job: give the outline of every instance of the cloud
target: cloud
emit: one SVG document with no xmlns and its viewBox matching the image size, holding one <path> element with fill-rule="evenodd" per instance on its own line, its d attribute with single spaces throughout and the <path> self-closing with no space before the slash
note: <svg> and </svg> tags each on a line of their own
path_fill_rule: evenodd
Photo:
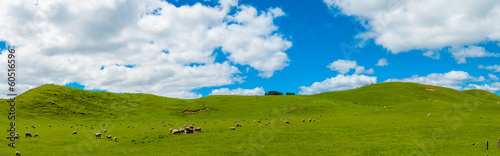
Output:
<svg viewBox="0 0 500 156">
<path fill-rule="evenodd" d="M 375 65 L 378 66 L 388 66 L 389 63 L 388 63 L 386 58 L 381 58 L 377 61 L 379 62 Z"/>
<path fill-rule="evenodd" d="M 355 69 L 355 73 L 353 74 L 373 74 L 374 72 L 374 70 L 370 68 L 371 69 L 365 70 L 365 67 L 363 66 L 357 66 Z"/>
<path fill-rule="evenodd" d="M 340 60 L 335 61 L 331 63 L 327 66 L 330 70 L 336 71 L 342 74 L 347 74 L 351 69 L 355 69 L 355 74 L 361 74 L 365 73 L 368 74 L 372 74 L 375 72 L 371 68 L 367 70 L 366 71 L 364 66 L 358 66 L 356 62 L 357 61 L 353 61 L 338 59 Z"/>
<path fill-rule="evenodd" d="M 431 50 L 429 50 L 425 52 L 424 51 L 423 55 L 429 57 L 433 59 L 435 59 L 439 60 L 440 58 L 440 52 Z"/>
<path fill-rule="evenodd" d="M 491 79 L 493 81 L 499 81 L 500 80 L 496 75 L 492 74 L 488 74 L 488 75 Z"/>
<path fill-rule="evenodd" d="M 169 97 L 185 99 L 193 99 L 200 98 L 203 96 L 200 94 L 198 94 L 191 91 L 172 91 L 164 94 L 168 95 L 166 96 Z"/>
<path fill-rule="evenodd" d="M 308 87 L 304 86 L 300 86 L 299 89 L 300 89 L 299 94 L 305 95 L 309 94 L 313 94 L 322 92 L 331 91 L 335 91 L 351 89 L 376 82 L 377 77 L 373 76 L 373 77 L 362 75 L 349 75 L 345 76 L 340 74 L 335 77 L 328 78 L 325 80 L 321 82 L 314 82 L 312 85 Z"/>
<path fill-rule="evenodd" d="M 487 57 L 491 57 L 493 56 L 498 57 L 499 55 L 497 54 L 486 52 L 484 48 L 483 47 L 471 46 L 467 48 L 452 48 L 449 50 L 459 65 L 460 64 L 466 64 L 466 58 Z"/>
<path fill-rule="evenodd" d="M 481 69 L 485 69 L 490 70 L 496 72 L 500 72 L 500 65 L 486 66 L 482 65 L 478 65 L 478 68 Z"/>
<path fill-rule="evenodd" d="M 231 90 L 227 88 L 216 89 L 212 90 L 212 92 L 208 95 L 264 95 L 265 93 L 264 89 L 261 87 L 257 87 L 253 89 L 243 89 L 239 88 Z"/>
<path fill-rule="evenodd" d="M 487 80 L 482 76 L 476 78 L 463 71 L 451 71 L 443 74 L 439 73 L 432 73 L 425 76 L 420 76 L 416 75 L 412 77 L 408 78 L 400 79 L 390 78 L 392 79 L 388 79 L 384 82 L 412 82 L 431 85 L 440 86 L 451 88 L 458 90 L 463 89 L 462 85 L 463 85 L 467 82 L 479 82 Z"/>
<path fill-rule="evenodd" d="M 500 28 L 497 21 L 500 17 L 500 1 L 485 0 L 472 3 L 468 0 L 458 0 L 451 2 L 430 0 L 412 1 L 390 0 L 323 0 L 324 3 L 334 11 L 343 14 L 356 17 L 369 31 L 361 33 L 356 37 L 363 40 L 374 39 L 375 43 L 384 47 L 393 53 L 397 53 L 417 49 L 425 50 L 440 49 L 450 46 L 459 47 L 466 45 L 472 45 L 486 41 L 500 41 Z"/>
<path fill-rule="evenodd" d="M 182 97 L 187 94 L 191 97 L 199 97 L 199 95 L 190 91 L 197 88 L 219 86 L 243 82 L 244 77 L 240 76 L 240 72 L 236 65 L 246 66 L 257 70 L 262 78 L 272 77 L 274 72 L 288 66 L 289 60 L 285 52 L 293 44 L 278 33 L 278 29 L 273 20 L 286 14 L 279 8 L 270 8 L 266 10 L 259 10 L 249 5 L 238 5 L 237 0 L 220 0 L 217 6 L 208 6 L 200 4 L 177 6 L 164 1 L 144 0 L 121 1 L 117 0 L 103 1 L 40 1 L 20 0 L 18 1 L 0 1 L 0 21 L 10 21 L 0 23 L 0 39 L 17 49 L 19 84 L 28 85 L 24 88 L 31 88 L 48 83 L 63 85 L 74 81 L 83 85 L 88 89 L 98 89 L 113 92 L 141 92 L 173 97 Z M 217 51 L 221 51 L 228 60 L 216 61 Z M 0 55 L 0 64 L 6 64 L 6 51 Z M 0 71 L 4 76 L 6 71 Z"/>
<path fill-rule="evenodd" d="M 479 89 L 489 91 L 493 93 L 494 93 L 500 90 L 500 82 L 493 82 L 495 83 L 487 84 L 480 85 L 472 84 L 468 84 L 464 89 L 468 90 L 469 89 Z"/>
</svg>

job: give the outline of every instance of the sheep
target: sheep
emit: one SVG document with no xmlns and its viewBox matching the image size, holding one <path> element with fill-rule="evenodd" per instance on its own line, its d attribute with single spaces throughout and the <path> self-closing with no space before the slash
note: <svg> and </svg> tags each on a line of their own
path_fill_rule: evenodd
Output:
<svg viewBox="0 0 500 156">
<path fill-rule="evenodd" d="M 427 116 L 431 116 L 431 113 L 430 113 L 428 114 L 427 115 Z"/>
<path fill-rule="evenodd" d="M 356 116 L 356 113 L 352 114 L 355 116 Z"/>
<path fill-rule="evenodd" d="M 28 137 L 32 137 L 32 134 L 29 132 L 25 132 L 25 136 Z"/>
<path fill-rule="evenodd" d="M 301 120 L 304 122 L 305 122 L 305 119 Z"/>
<path fill-rule="evenodd" d="M 72 134 L 75 135 L 73 134 L 77 134 L 77 132 L 75 130 Z"/>
<path fill-rule="evenodd" d="M 311 122 L 313 120 L 310 119 L 307 121 Z"/>
<path fill-rule="evenodd" d="M 178 130 L 177 129 L 173 129 L 173 131 L 171 128 L 170 133 L 171 134 L 178 134 Z"/>
<path fill-rule="evenodd" d="M 262 124 L 261 124 L 258 126 L 262 126 Z"/>
<path fill-rule="evenodd" d="M 112 138 L 112 136 L 110 135 L 106 135 L 106 138 L 109 140 L 113 139 Z"/>
<path fill-rule="evenodd" d="M 117 137 L 114 137 L 114 141 L 117 142 Z"/>
<path fill-rule="evenodd" d="M 237 122 L 236 127 L 243 127 L 238 123 Z"/>
<path fill-rule="evenodd" d="M 20 138 L 19 134 L 17 133 L 16 132 L 13 138 L 18 139 Z"/>
<path fill-rule="evenodd" d="M 103 131 L 104 133 L 108 131 L 106 130 Z"/>
<path fill-rule="evenodd" d="M 391 108 L 391 106 L 388 106 L 388 108 Z"/>
<path fill-rule="evenodd" d="M 285 121 L 286 124 L 289 124 L 289 121 Z"/>
<path fill-rule="evenodd" d="M 16 151 L 15 154 L 17 156 L 21 156 L 21 153 L 18 151 Z"/>
<path fill-rule="evenodd" d="M 188 127 L 183 131 L 186 133 L 194 133 L 194 129 L 189 127 Z"/>
<path fill-rule="evenodd" d="M 201 127 L 198 127 L 194 129 L 194 132 L 197 133 L 201 132 Z"/>
<path fill-rule="evenodd" d="M 93 131 L 89 131 L 89 134 L 93 133 L 91 132 Z"/>
<path fill-rule="evenodd" d="M 101 133 L 95 133 L 94 136 L 95 134 L 96 138 L 101 138 Z"/>
<path fill-rule="evenodd" d="M 260 123 L 262 121 L 259 120 L 256 122 Z"/>
<path fill-rule="evenodd" d="M 235 130 L 235 127 L 229 127 L 230 130 Z"/>
<path fill-rule="evenodd" d="M 172 130 L 171 134 L 181 134 L 185 131 L 183 130 L 179 130 L 175 129 L 173 130 Z"/>
</svg>

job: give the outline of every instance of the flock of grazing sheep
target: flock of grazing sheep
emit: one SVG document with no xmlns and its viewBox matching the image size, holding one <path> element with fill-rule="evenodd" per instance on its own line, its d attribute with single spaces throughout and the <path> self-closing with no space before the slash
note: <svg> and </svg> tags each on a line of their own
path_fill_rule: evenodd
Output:
<svg viewBox="0 0 500 156">
<path fill-rule="evenodd" d="M 26 138 L 31 137 L 39 137 L 38 133 L 33 134 L 30 132 L 25 132 L 25 136 Z M 114 139 L 111 135 L 107 135 L 105 136 L 109 139 L 107 140 L 115 140 L 113 141 L 117 142 L 117 137 L 114 137 Z M 96 137 L 97 138 L 101 138 L 101 136 L 102 134 L 100 130 L 98 133 L 94 133 L 94 134 Z M 20 135 L 17 133 L 15 133 L 14 138 L 19 139 L 20 139 Z M 90 129 L 95 129 L 92 127 L 98 126 L 96 125 L 89 125 L 91 126 Z M 75 135 L 77 134 L 77 131 L 73 131 L 72 134 Z M 85 125 L 81 124 L 76 124 L 77 126 L 80 125 L 82 127 Z M 34 129 L 36 128 L 34 125 L 30 126 Z M 102 124 L 102 127 L 105 127 L 106 124 Z M 108 131 L 106 130 L 102 131 L 105 133 Z M 62 126 L 65 124 L 63 123 L 60 125 Z M 70 127 L 71 128 L 73 128 L 72 124 Z M 9 137 L 5 137 L 8 139 L 9 139 Z M 52 127 L 50 124 L 49 127 Z M 91 131 L 88 133 L 92 133 Z M 26 124 L 27 123 L 23 124 L 26 125 Z M 78 128 L 75 129 L 78 130 Z M 89 126 L 84 126 L 87 127 Z M 26 128 L 28 128 L 27 126 Z"/>
<path fill-rule="evenodd" d="M 186 125 L 178 129 L 169 129 L 171 135 L 172 134 L 181 134 L 200 133 L 201 131 L 201 127 L 194 128 L 194 124 L 190 125 L 190 126 Z M 107 132 L 106 128 L 103 132 L 99 131 L 93 134 L 97 139 L 101 139 L 102 134 Z M 39 137 L 38 133 L 33 134 L 29 132 L 25 132 L 25 137 Z M 117 143 L 117 137 L 113 137 L 110 135 L 106 135 L 107 140 L 113 140 Z M 165 128 L 168 124 L 170 126 L 174 126 L 175 122 L 173 124 L 162 121 L 161 123 Z M 94 130 L 94 127 L 98 127 L 98 125 L 94 125 L 92 124 L 90 125 L 86 125 L 85 127 L 91 126 L 90 127 L 90 129 Z M 233 121 L 236 123 L 236 127 L 242 127 L 238 120 Z M 253 120 L 253 122 L 261 123 L 264 119 L 260 119 L 261 120 Z M 18 133 L 15 133 L 15 134 L 14 138 L 18 139 L 20 138 Z M 315 122 L 315 119 L 308 119 L 307 122 Z M 80 126 L 80 128 L 83 128 L 84 124 L 76 124 L 76 126 Z M 127 128 L 134 128 L 134 125 L 128 125 Z M 230 130 L 236 130 L 236 128 L 234 127 L 229 127 Z M 77 135 L 77 131 L 73 131 L 72 133 L 73 135 Z M 148 127 L 152 126 L 148 123 L 144 122 Z M 272 124 L 269 121 L 264 124 L 267 125 Z M 391 106 L 382 106 L 385 108 L 391 108 Z M 289 120 L 284 122 L 286 124 L 290 124 Z M 302 122 L 306 122 L 306 119 L 302 119 Z M 106 124 L 102 124 L 102 128 L 106 126 Z M 34 129 L 36 128 L 34 125 L 30 126 Z M 319 113 L 319 117 L 321 117 L 321 113 Z M 352 115 L 356 116 L 356 112 Z M 427 116 L 431 116 L 430 112 Z M 92 134 L 92 130 L 88 133 Z M 71 125 L 70 128 L 73 128 L 73 125 Z M 154 129 L 154 126 L 149 129 Z M 63 127 L 64 123 L 60 125 Z M 284 121 L 284 118 L 280 119 Z M 247 120 L 246 123 L 250 123 Z M 259 124 L 260 127 L 263 124 Z M 49 127 L 53 127 L 50 124 Z M 268 119 L 266 118 L 265 118 L 266 121 Z M 245 120 L 242 121 L 245 122 Z M 214 122 L 217 123 L 217 121 Z M 156 124 L 153 125 L 156 126 Z M 75 129 L 78 130 L 78 128 Z"/>
</svg>

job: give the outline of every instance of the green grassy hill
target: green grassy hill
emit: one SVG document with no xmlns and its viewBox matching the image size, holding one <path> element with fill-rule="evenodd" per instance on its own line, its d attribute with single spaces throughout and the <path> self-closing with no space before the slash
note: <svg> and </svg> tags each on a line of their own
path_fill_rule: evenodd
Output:
<svg viewBox="0 0 500 156">
<path fill-rule="evenodd" d="M 16 122 L 19 133 L 30 132 L 40 134 L 40 138 L 29 138 L 21 137 L 15 150 L 6 146 L 9 141 L 1 141 L 6 145 L 0 148 L 0 155 L 11 154 L 18 150 L 27 155 L 99 155 L 145 155 L 149 153 L 219 155 L 233 155 L 237 154 L 252 155 L 391 155 L 427 155 L 431 154 L 444 155 L 499 155 L 500 150 L 496 149 L 495 142 L 500 136 L 498 132 L 500 120 L 497 115 L 500 110 L 500 96 L 481 90 L 473 90 L 459 91 L 447 88 L 413 83 L 391 82 L 364 86 L 356 89 L 321 93 L 313 95 L 275 96 L 244 96 L 220 95 L 188 100 L 162 97 L 148 94 L 122 94 L 88 91 L 56 85 L 44 85 L 26 92 L 16 98 L 17 104 Z M 203 129 L 201 134 L 169 135 L 169 128 L 175 129 L 188 124 L 192 124 Z M 103 139 L 94 139 L 90 133 L 105 129 L 108 130 L 108 134 L 119 137 L 120 142 L 114 142 Z M 4 101 L 0 108 L 0 113 L 7 114 L 8 104 Z M 232 132 L 228 127 L 235 127 L 235 119 L 244 126 Z M 484 150 L 485 140 L 490 140 L 492 150 Z M 183 112 L 189 110 L 193 111 L 206 108 L 212 109 L 192 114 Z M 7 130 L 9 121 L 4 118 L 0 123 Z M 314 118 L 314 122 L 302 121 Z M 78 131 L 78 135 L 70 135 L 74 131 Z M 161 121 L 172 124 L 164 126 Z M 104 128 L 96 125 L 107 124 Z M 284 124 L 287 119 L 291 124 Z"/>
</svg>

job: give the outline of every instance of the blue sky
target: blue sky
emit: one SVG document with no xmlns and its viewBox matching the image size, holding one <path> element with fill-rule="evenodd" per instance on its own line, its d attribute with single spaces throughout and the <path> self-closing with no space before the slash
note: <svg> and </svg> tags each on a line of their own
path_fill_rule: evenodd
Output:
<svg viewBox="0 0 500 156">
<path fill-rule="evenodd" d="M 142 92 L 181 98 L 196 98 L 213 94 L 240 94 L 247 95 L 260 94 L 271 90 L 309 94 L 328 91 L 349 89 L 376 82 L 396 81 L 415 82 L 448 87 L 460 90 L 469 89 L 484 89 L 500 95 L 500 65 L 499 22 L 494 22 L 500 15 L 496 12 L 500 5 L 487 3 L 472 5 L 459 13 L 461 5 L 445 5 L 429 1 L 428 8 L 444 8 L 434 14 L 411 2 L 375 0 L 366 5 L 363 1 L 325 0 L 306 1 L 290 0 L 239 0 L 201 1 L 187 0 L 171 1 L 167 0 L 108 4 L 95 4 L 94 15 L 106 15 L 100 18 L 75 14 L 73 9 L 79 2 L 63 2 L 55 4 L 40 4 L 25 7 L 34 11 L 28 11 L 28 24 L 47 23 L 48 27 L 36 26 L 23 28 L 7 27 L 16 31 L 0 33 L 0 47 L 5 50 L 6 45 L 15 46 L 20 52 L 27 51 L 25 57 L 37 56 L 41 59 L 25 59 L 42 65 L 34 67 L 36 63 L 19 64 L 27 76 L 22 78 L 20 88 L 26 90 L 48 82 L 88 90 L 103 90 L 113 92 Z M 109 4 L 120 9 L 108 9 Z M 19 40 L 15 35 L 25 36 Z M 46 27 L 46 32 L 39 30 Z M 79 8 L 82 12 L 87 8 Z M 46 13 L 39 17 L 40 12 Z"/>
</svg>

